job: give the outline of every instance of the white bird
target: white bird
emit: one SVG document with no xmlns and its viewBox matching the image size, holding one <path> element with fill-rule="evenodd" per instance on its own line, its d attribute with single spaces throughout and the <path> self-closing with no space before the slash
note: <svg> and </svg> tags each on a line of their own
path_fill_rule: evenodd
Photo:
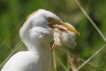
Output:
<svg viewBox="0 0 106 71">
<path fill-rule="evenodd" d="M 56 47 L 57 45 L 60 46 L 70 47 L 74 49 L 74 58 L 77 69 L 79 65 L 78 62 L 78 58 L 77 51 L 76 47 L 77 43 L 75 40 L 76 38 L 76 34 L 80 35 L 81 34 L 76 31 L 73 32 L 68 29 L 69 26 L 70 27 L 71 27 L 71 29 L 75 30 L 75 29 L 72 25 L 68 23 L 64 23 L 64 25 L 59 25 L 54 25 L 53 31 L 54 39 L 54 43 L 52 47 L 52 52 Z M 65 25 L 68 26 L 68 27 L 65 27 L 64 28 Z M 76 33 L 75 34 L 75 32 L 76 32 Z"/>
<path fill-rule="evenodd" d="M 31 14 L 27 19 L 23 25 L 20 30 L 20 36 L 24 44 L 25 44 L 28 49 L 28 51 L 22 51 L 15 54 L 10 58 L 1 70 L 2 71 L 50 71 L 51 67 L 51 49 L 50 42 L 53 42 L 53 28 L 55 28 L 54 25 L 62 25 L 68 29 L 69 30 L 77 34 L 79 34 L 76 30 L 69 26 L 63 23 L 61 19 L 51 12 L 49 11 L 47 11 L 43 9 L 39 9 L 39 10 Z"/>
</svg>

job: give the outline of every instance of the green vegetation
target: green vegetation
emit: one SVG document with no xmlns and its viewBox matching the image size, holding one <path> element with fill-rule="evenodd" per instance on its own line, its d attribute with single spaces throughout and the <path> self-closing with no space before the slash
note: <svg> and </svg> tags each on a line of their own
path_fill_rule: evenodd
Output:
<svg viewBox="0 0 106 71">
<path fill-rule="evenodd" d="M 19 46 L 23 43 L 21 42 L 20 44 L 19 30 L 28 15 L 37 10 L 42 8 L 51 11 L 60 17 L 63 21 L 71 23 L 76 29 L 80 32 L 81 36 L 77 36 L 77 38 L 76 40 L 78 45 L 77 46 L 78 54 L 80 58 L 79 64 L 81 65 L 84 62 L 89 58 L 104 45 L 106 44 L 106 41 L 103 40 L 101 36 L 94 27 L 91 23 L 86 17 L 77 4 L 75 0 L 0 0 L 0 64 L 4 63 L 3 62 L 8 56 L 11 52 L 15 53 L 19 51 L 26 50 L 25 45 Z M 106 0 L 79 0 L 80 3 L 86 12 L 95 23 L 95 24 L 103 34 L 103 36 L 106 36 Z M 56 64 L 56 69 L 52 66 L 52 67 L 51 71 L 57 70 L 58 71 L 71 71 L 67 56 L 70 55 L 73 60 L 73 49 L 64 47 L 57 47 L 54 54 L 55 54 Z M 103 49 L 85 65 L 82 67 L 80 71 L 106 71 L 106 48 Z M 20 48 L 14 52 L 13 51 L 18 47 L 20 46 Z"/>
</svg>

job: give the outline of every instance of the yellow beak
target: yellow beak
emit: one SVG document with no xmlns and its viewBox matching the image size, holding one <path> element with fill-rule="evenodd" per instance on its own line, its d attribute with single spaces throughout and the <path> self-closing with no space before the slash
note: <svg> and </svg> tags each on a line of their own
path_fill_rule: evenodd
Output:
<svg viewBox="0 0 106 71">
<path fill-rule="evenodd" d="M 69 30 L 79 35 L 80 37 L 80 33 L 75 29 L 73 27 L 66 24 L 60 21 L 54 19 L 51 21 L 51 25 L 52 24 L 56 25 L 54 24 L 62 25 Z"/>
</svg>

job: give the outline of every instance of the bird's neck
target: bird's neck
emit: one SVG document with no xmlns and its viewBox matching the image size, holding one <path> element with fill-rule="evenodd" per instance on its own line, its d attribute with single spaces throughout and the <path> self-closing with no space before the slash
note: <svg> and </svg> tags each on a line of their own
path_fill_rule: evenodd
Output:
<svg viewBox="0 0 106 71">
<path fill-rule="evenodd" d="M 45 71 L 50 71 L 51 65 L 51 50 L 50 43 L 40 43 L 38 44 L 39 43 L 35 44 L 29 49 L 29 52 L 33 53 L 35 57 L 36 55 L 38 58 L 38 62 L 42 62 L 44 70 Z"/>
<path fill-rule="evenodd" d="M 51 52 L 51 50 L 50 43 L 33 43 L 35 44 L 30 44 L 32 45 L 27 47 L 30 48 L 27 50 L 39 53 L 41 53 L 46 51 L 49 52 L 47 51 Z"/>
</svg>

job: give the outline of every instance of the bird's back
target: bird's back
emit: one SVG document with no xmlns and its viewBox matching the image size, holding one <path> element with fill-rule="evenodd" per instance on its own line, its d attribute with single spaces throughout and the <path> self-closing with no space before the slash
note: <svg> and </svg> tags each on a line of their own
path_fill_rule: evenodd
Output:
<svg viewBox="0 0 106 71">
<path fill-rule="evenodd" d="M 19 52 L 12 56 L 7 62 L 1 70 L 2 71 L 43 71 L 42 59 L 41 61 L 39 58 L 39 56 L 32 52 L 28 51 L 23 51 L 25 52 Z"/>
</svg>

